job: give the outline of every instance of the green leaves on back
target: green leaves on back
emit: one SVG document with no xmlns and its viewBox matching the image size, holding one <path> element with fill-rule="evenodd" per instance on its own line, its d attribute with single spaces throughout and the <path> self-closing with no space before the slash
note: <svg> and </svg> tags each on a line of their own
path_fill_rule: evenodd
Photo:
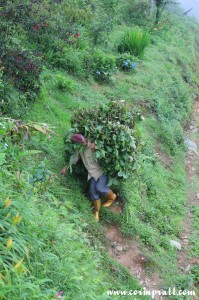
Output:
<svg viewBox="0 0 199 300">
<path fill-rule="evenodd" d="M 109 177 L 109 179 L 118 178 L 125 179 L 129 177 L 135 169 L 135 165 L 136 157 L 140 147 L 140 138 L 135 126 L 137 122 L 141 120 L 141 112 L 132 107 L 122 100 L 118 102 L 111 102 L 106 106 L 99 106 L 94 109 L 80 110 L 73 115 L 71 123 L 72 123 L 72 127 L 67 134 L 65 138 L 65 149 L 68 155 L 73 153 L 82 146 L 76 143 L 72 143 L 70 140 L 70 136 L 74 133 L 79 133 L 89 138 L 95 142 L 94 158 L 99 162 L 105 172 Z"/>
</svg>

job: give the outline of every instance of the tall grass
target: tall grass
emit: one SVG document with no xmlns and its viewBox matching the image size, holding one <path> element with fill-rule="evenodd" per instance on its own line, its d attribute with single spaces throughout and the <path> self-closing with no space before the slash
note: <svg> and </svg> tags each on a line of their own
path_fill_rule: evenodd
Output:
<svg viewBox="0 0 199 300">
<path fill-rule="evenodd" d="M 131 52 L 129 53 L 138 57 L 142 58 L 144 55 L 145 48 L 149 45 L 150 41 L 150 35 L 147 31 L 143 31 L 143 30 L 139 28 L 135 28 L 133 29 L 129 29 L 125 32 L 121 42 L 118 47 L 119 52 Z"/>
</svg>

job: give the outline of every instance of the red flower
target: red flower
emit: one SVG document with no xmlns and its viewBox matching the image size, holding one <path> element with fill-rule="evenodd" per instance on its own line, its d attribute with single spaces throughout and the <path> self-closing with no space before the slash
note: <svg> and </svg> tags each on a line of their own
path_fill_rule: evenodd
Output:
<svg viewBox="0 0 199 300">
<path fill-rule="evenodd" d="M 44 23 L 43 26 L 46 27 L 47 25 L 47 23 Z"/>
<path fill-rule="evenodd" d="M 0 12 L 0 16 L 4 15 L 2 14 L 4 13 Z"/>
<path fill-rule="evenodd" d="M 31 67 L 31 65 L 29 63 L 27 66 L 26 64 L 26 69 L 28 69 L 28 71 Z"/>
<path fill-rule="evenodd" d="M 79 33 L 77 33 L 74 35 L 74 39 L 75 38 L 79 37 Z"/>
</svg>

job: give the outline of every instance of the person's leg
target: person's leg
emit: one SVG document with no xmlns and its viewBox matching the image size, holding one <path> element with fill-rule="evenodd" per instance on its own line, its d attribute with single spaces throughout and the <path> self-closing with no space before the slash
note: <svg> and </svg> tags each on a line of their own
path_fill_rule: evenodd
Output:
<svg viewBox="0 0 199 300">
<path fill-rule="evenodd" d="M 109 207 L 115 200 L 117 196 L 113 192 L 108 186 L 107 183 L 107 177 L 104 173 L 103 175 L 101 175 L 96 184 L 96 191 L 103 196 L 105 196 L 107 200 L 103 205 L 105 207 Z"/>
<path fill-rule="evenodd" d="M 108 193 L 109 192 L 109 188 L 107 184 L 107 176 L 104 174 L 102 174 L 99 178 L 96 183 L 96 190 L 98 193 L 99 194 L 103 196 L 106 196 Z"/>
<path fill-rule="evenodd" d="M 101 201 L 99 193 L 97 191 L 96 186 L 96 182 L 94 178 L 92 177 L 90 180 L 90 196 L 93 203 L 94 209 L 95 209 L 94 216 L 97 222 L 99 221 L 99 214 L 101 206 Z"/>
</svg>

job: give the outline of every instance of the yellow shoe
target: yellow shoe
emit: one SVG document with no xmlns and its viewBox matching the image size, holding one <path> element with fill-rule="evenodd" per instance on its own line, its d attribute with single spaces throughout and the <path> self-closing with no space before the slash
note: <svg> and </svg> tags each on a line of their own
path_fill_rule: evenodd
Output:
<svg viewBox="0 0 199 300">
<path fill-rule="evenodd" d="M 95 200 L 93 201 L 94 209 L 95 209 L 94 216 L 97 222 L 99 222 L 99 214 L 101 206 L 101 199 L 97 199 L 99 200 Z"/>
<path fill-rule="evenodd" d="M 104 207 L 108 207 L 112 205 L 112 204 L 116 199 L 117 195 L 112 192 L 114 191 L 110 190 L 109 190 L 108 194 L 105 196 L 107 200 L 103 205 Z"/>
</svg>

